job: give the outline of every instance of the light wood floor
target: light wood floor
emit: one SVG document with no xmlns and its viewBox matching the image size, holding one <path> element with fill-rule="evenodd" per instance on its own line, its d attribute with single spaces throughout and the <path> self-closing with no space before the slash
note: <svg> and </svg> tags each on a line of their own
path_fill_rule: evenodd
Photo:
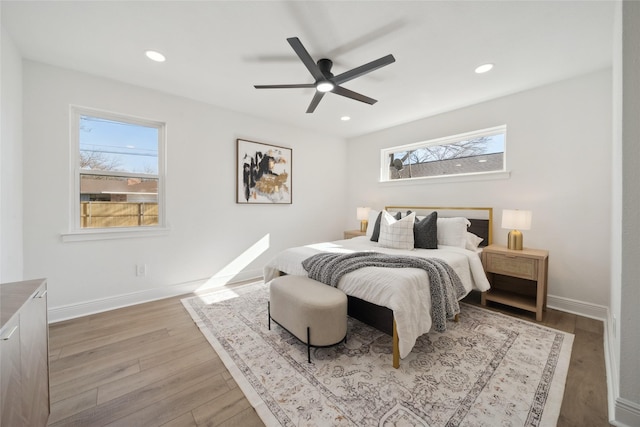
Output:
<svg viewBox="0 0 640 427">
<path fill-rule="evenodd" d="M 50 325 L 50 369 L 51 407 L 49 426 L 263 426 L 262 422 L 248 402 L 217 355 L 195 325 L 178 298 L 170 298 Z M 558 426 L 607 426 L 607 396 L 604 363 L 602 322 L 549 309 L 545 314 L 543 324 L 575 334 L 570 367 Z M 475 294 L 466 299 L 475 304 L 479 299 Z M 515 316 L 533 318 L 514 311 Z"/>
</svg>

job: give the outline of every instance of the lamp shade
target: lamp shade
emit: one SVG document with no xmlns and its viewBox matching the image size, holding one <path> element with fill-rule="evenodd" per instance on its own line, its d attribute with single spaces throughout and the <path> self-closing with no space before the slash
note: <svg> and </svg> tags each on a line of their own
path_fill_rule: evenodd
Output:
<svg viewBox="0 0 640 427">
<path fill-rule="evenodd" d="M 362 221 L 363 220 L 368 220 L 368 216 L 370 211 L 370 208 L 368 207 L 358 207 L 357 210 L 357 219 Z"/>
<path fill-rule="evenodd" d="M 502 228 L 514 230 L 530 230 L 531 227 L 532 213 L 531 211 L 523 210 L 508 210 L 506 209 L 502 211 Z"/>
</svg>

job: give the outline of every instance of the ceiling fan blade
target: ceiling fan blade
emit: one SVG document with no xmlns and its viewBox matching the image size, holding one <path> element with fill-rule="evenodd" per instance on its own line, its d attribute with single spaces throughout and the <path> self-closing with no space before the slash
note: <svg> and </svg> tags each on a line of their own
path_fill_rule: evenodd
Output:
<svg viewBox="0 0 640 427">
<path fill-rule="evenodd" d="M 395 62 L 395 59 L 392 54 L 386 56 L 373 61 L 338 75 L 331 79 L 335 84 L 341 84 L 348 81 L 373 71 L 377 69 Z"/>
<path fill-rule="evenodd" d="M 320 69 L 297 37 L 293 37 L 287 39 L 287 40 L 300 59 L 309 71 L 316 81 L 319 80 L 325 80 L 326 78 L 322 73 Z"/>
<path fill-rule="evenodd" d="M 270 89 L 291 88 L 314 88 L 316 84 L 281 84 L 277 85 L 254 85 L 254 88 L 259 89 Z"/>
<path fill-rule="evenodd" d="M 320 101 L 323 97 L 325 94 L 325 92 L 321 92 L 317 91 L 316 92 L 306 112 L 307 113 L 313 113 L 315 110 Z"/>
<path fill-rule="evenodd" d="M 376 104 L 377 100 L 368 97 L 340 86 L 336 86 L 332 91 L 333 93 L 363 102 L 371 105 Z"/>
</svg>

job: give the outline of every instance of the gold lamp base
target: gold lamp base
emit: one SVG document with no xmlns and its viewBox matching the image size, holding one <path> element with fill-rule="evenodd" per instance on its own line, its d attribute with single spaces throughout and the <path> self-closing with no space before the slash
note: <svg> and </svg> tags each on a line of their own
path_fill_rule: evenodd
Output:
<svg viewBox="0 0 640 427">
<path fill-rule="evenodd" d="M 523 248 L 523 236 L 521 232 L 517 230 L 513 230 L 508 233 L 508 249 L 515 250 L 522 250 Z"/>
<path fill-rule="evenodd" d="M 362 232 L 366 232 L 367 230 L 368 224 L 368 220 L 361 220 L 361 224 L 360 231 Z"/>
</svg>

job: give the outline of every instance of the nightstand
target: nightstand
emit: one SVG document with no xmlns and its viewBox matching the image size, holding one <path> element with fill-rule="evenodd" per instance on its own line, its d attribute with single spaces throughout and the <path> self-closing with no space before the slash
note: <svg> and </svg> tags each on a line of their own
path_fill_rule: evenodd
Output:
<svg viewBox="0 0 640 427">
<path fill-rule="evenodd" d="M 511 250 L 504 246 L 491 245 L 483 249 L 482 256 L 482 262 L 491 286 L 490 290 L 482 293 L 481 304 L 485 306 L 488 300 L 533 312 L 536 314 L 536 321 L 542 321 L 542 311 L 546 309 L 548 267 L 548 251 L 536 249 Z"/>
<path fill-rule="evenodd" d="M 367 235 L 365 234 L 367 233 L 359 230 L 349 230 L 344 232 L 344 239 L 350 239 L 355 237 Z"/>
</svg>

